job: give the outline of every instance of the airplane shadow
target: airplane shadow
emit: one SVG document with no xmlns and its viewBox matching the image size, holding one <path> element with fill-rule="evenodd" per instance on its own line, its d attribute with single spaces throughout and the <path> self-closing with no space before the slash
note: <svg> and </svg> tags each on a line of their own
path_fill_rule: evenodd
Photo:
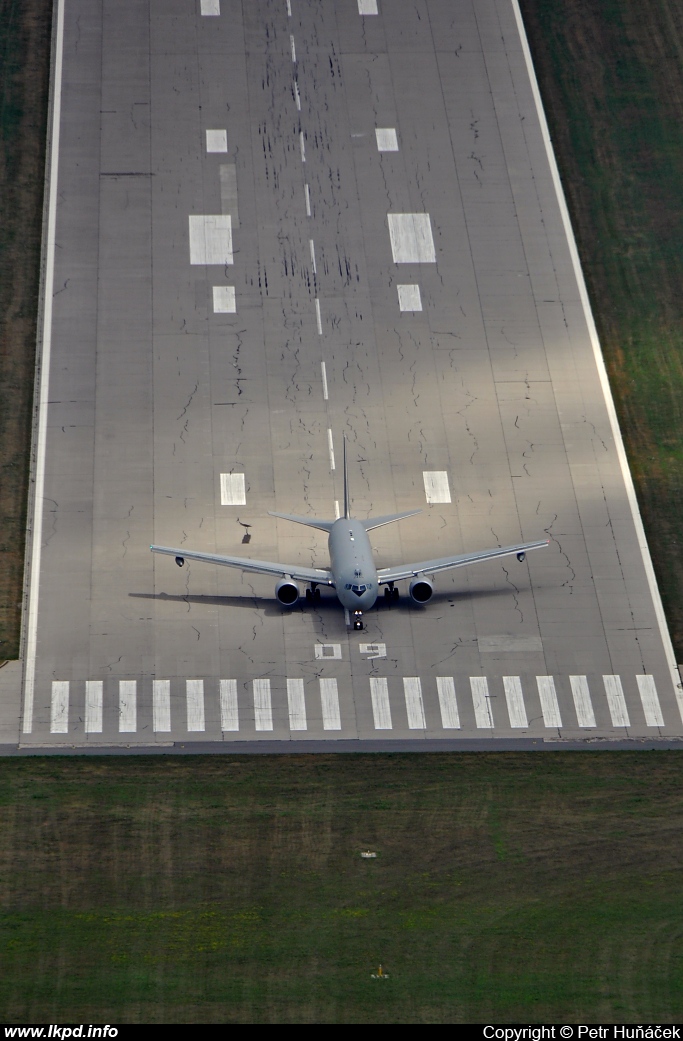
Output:
<svg viewBox="0 0 683 1041">
<path fill-rule="evenodd" d="M 321 598 L 313 604 L 302 598 L 292 607 L 286 607 L 271 597 L 190 594 L 146 593 L 130 592 L 128 597 L 166 602 L 237 608 L 252 610 L 259 608 L 268 617 L 278 616 L 287 611 L 300 611 L 309 610 L 320 611 L 341 610 L 341 605 L 336 596 L 330 592 L 326 593 L 321 591 Z M 430 601 L 425 606 L 414 604 L 408 595 L 401 596 L 398 600 L 386 600 L 383 595 L 379 596 L 373 610 L 405 613 L 409 611 L 423 611 L 438 605 L 465 603 L 473 599 L 483 599 L 510 596 L 510 590 L 506 588 L 496 589 L 466 590 L 455 592 L 435 591 Z"/>
</svg>

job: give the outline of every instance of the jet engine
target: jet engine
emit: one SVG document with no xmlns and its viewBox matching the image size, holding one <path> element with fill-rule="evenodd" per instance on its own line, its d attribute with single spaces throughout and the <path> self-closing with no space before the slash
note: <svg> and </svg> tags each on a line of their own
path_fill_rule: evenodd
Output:
<svg viewBox="0 0 683 1041">
<path fill-rule="evenodd" d="M 409 594 L 413 601 L 418 604 L 425 604 L 430 600 L 433 594 L 433 584 L 428 578 L 421 576 L 412 580 L 409 587 Z"/>
<path fill-rule="evenodd" d="M 275 588 L 275 594 L 279 602 L 285 606 L 293 606 L 297 601 L 299 597 L 299 589 L 297 584 L 288 578 L 283 578 L 277 584 Z"/>
</svg>

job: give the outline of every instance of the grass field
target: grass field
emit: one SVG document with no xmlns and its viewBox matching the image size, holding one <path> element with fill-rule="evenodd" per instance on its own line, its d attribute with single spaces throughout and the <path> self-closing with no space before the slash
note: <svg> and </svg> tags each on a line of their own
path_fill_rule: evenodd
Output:
<svg viewBox="0 0 683 1041">
<path fill-rule="evenodd" d="M 683 1014 L 683 758 L 665 751 L 637 753 L 476 754 L 0 760 L 0 1021 L 201 1022 L 677 1021 Z M 381 962 L 390 979 L 371 980 Z M 367 846 L 378 853 L 376 861 L 359 858 Z"/>
<path fill-rule="evenodd" d="M 683 0 L 520 0 L 552 137 L 555 148 L 656 571 L 678 660 L 683 661 L 683 34 Z"/>
</svg>

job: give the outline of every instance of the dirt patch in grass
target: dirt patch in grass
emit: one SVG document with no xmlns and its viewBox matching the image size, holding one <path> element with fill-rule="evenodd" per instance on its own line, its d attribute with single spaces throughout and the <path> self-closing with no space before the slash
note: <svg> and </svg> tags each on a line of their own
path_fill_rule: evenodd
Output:
<svg viewBox="0 0 683 1041">
<path fill-rule="evenodd" d="M 25 538 L 38 301 L 45 152 L 45 133 L 48 96 L 52 0 L 0 0 L 0 501 L 0 658 L 14 658 L 18 656 Z"/>
<path fill-rule="evenodd" d="M 521 6 L 580 253 L 658 579 L 679 662 L 683 656 L 683 205 L 683 2 L 673 0 L 519 0 Z"/>
<path fill-rule="evenodd" d="M 683 1014 L 683 758 L 674 752 L 599 753 L 141 758 L 0 760 L 0 1019 L 11 1022 L 251 1022 L 676 1022 Z M 391 977 L 382 983 L 371 979 L 380 962 Z M 359 857 L 367 847 L 378 853 L 374 861 Z"/>
</svg>

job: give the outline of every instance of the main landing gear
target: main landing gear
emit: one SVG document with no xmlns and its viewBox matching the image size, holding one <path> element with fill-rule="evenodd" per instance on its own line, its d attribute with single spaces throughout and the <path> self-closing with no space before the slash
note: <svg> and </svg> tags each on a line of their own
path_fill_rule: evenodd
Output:
<svg viewBox="0 0 683 1041">
<path fill-rule="evenodd" d="M 393 583 L 388 583 L 384 591 L 384 595 L 386 600 L 397 600 L 399 597 L 399 590 L 395 588 Z"/>
<path fill-rule="evenodd" d="M 321 596 L 320 591 L 316 585 L 312 584 L 310 588 L 306 590 L 306 599 L 307 603 L 316 603 L 320 600 Z"/>
</svg>

